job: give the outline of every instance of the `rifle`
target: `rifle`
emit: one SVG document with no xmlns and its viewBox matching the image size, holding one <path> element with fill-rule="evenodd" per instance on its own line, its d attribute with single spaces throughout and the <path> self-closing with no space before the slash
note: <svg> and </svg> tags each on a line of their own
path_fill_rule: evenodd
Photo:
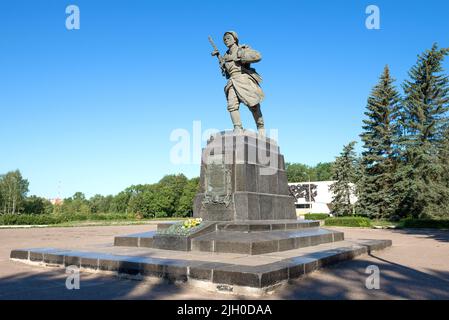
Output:
<svg viewBox="0 0 449 320">
<path fill-rule="evenodd" d="M 217 58 L 219 62 L 223 77 L 224 76 L 226 76 L 226 72 L 223 66 L 223 58 L 220 54 L 217 47 L 216 46 L 211 36 L 208 36 L 208 39 L 214 50 L 215 51 L 210 54 L 213 56 L 217 56 Z"/>
</svg>

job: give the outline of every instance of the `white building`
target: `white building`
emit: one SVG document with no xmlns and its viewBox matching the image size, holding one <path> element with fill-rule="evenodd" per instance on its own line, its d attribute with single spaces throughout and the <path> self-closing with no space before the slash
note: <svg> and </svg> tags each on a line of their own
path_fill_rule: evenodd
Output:
<svg viewBox="0 0 449 320">
<path fill-rule="evenodd" d="M 336 181 L 320 181 L 318 182 L 308 182 L 292 183 L 288 183 L 291 193 L 295 196 L 296 200 L 295 207 L 296 205 L 296 211 L 298 216 L 303 215 L 307 213 L 325 213 L 329 214 L 331 210 L 330 206 L 332 201 L 333 195 L 330 190 L 330 186 Z M 355 195 L 351 195 L 350 199 L 351 203 L 355 203 L 357 199 Z M 308 196 L 309 192 L 312 196 L 310 200 Z"/>
</svg>

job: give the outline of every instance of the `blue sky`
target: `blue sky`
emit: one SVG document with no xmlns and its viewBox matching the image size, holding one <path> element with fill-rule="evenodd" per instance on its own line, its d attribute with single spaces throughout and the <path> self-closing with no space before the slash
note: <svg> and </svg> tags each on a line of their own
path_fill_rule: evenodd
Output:
<svg viewBox="0 0 449 320">
<path fill-rule="evenodd" d="M 145 1 L 55 0 L 29 1 L 0 1 L 0 174 L 18 168 L 30 182 L 30 193 L 50 198 L 58 196 L 66 197 L 83 190 L 88 197 L 97 194 L 114 194 L 133 184 L 157 182 L 164 174 L 183 173 L 190 177 L 199 176 L 199 164 L 176 165 L 170 162 L 170 151 L 175 143 L 169 140 L 171 132 L 179 127 L 192 132 L 193 121 L 201 121 L 202 128 L 231 129 L 223 89 L 226 80 L 221 77 L 216 60 L 210 56 L 211 48 L 206 37 L 212 34 L 220 50 L 225 51 L 221 39 L 225 30 L 237 30 L 242 43 L 247 43 L 262 53 L 264 59 L 255 66 L 264 79 L 262 86 L 266 96 L 262 108 L 267 128 L 279 129 L 279 143 L 287 161 L 314 165 L 319 162 L 332 161 L 349 141 L 358 139 L 367 97 L 385 65 L 389 63 L 393 76 L 401 83 L 416 60 L 417 55 L 437 42 L 442 46 L 448 46 L 449 22 L 449 3 L 445 0 L 411 1 L 357 1 L 353 0 L 325 1 Z M 69 31 L 65 27 L 65 7 L 73 3 L 80 8 L 81 29 Z M 365 9 L 370 3 L 380 7 L 381 30 L 368 30 L 365 26 Z M 247 107 L 241 106 L 244 126 L 254 129 L 253 121 Z"/>
</svg>

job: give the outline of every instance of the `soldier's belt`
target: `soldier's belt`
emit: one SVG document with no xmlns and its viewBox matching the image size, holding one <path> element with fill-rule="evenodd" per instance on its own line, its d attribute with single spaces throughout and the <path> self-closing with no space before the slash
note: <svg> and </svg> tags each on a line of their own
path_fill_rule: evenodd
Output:
<svg viewBox="0 0 449 320">
<path fill-rule="evenodd" d="M 230 74 L 230 77 L 233 78 L 233 77 L 240 76 L 244 74 L 243 72 L 237 71 L 238 72 L 234 72 Z"/>
</svg>

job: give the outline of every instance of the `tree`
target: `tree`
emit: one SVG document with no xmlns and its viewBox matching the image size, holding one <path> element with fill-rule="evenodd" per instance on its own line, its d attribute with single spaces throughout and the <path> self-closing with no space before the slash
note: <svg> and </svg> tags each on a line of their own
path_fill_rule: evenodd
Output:
<svg viewBox="0 0 449 320">
<path fill-rule="evenodd" d="M 3 212 L 4 206 L 4 202 L 5 204 L 6 199 L 4 199 L 3 190 L 2 175 L 0 175 L 0 214 L 4 213 Z"/>
<path fill-rule="evenodd" d="M 359 193 L 358 206 L 363 212 L 371 217 L 380 218 L 391 216 L 394 212 L 396 208 L 394 193 L 392 191 L 394 183 L 394 175 L 396 168 L 398 148 L 397 147 L 400 134 L 399 120 L 400 114 L 400 95 L 394 86 L 394 80 L 390 75 L 389 67 L 386 66 L 380 78 L 379 82 L 373 89 L 367 103 L 366 118 L 363 122 L 363 133 L 360 135 L 363 142 L 364 151 L 362 152 L 361 167 L 363 175 L 359 185 Z"/>
<path fill-rule="evenodd" d="M 189 180 L 185 187 L 181 196 L 179 200 L 178 206 L 176 210 L 176 216 L 183 217 L 188 217 L 193 215 L 193 202 L 196 194 L 197 194 L 199 187 L 199 179 L 198 177 Z"/>
<path fill-rule="evenodd" d="M 98 195 L 95 195 L 89 199 L 89 203 L 90 211 L 93 213 L 108 213 L 110 212 L 111 204 L 113 200 L 113 196 L 110 195 L 106 196 L 101 195 L 97 194 Z"/>
<path fill-rule="evenodd" d="M 403 86 L 405 97 L 403 104 L 403 116 L 402 125 L 404 134 L 400 142 L 401 152 L 401 165 L 397 171 L 394 191 L 399 195 L 398 215 L 403 216 L 411 215 L 416 218 L 427 217 L 440 217 L 449 211 L 449 189 L 447 183 L 447 167 L 440 157 L 443 151 L 445 143 L 445 134 L 448 123 L 447 112 L 449 108 L 449 79 L 443 72 L 442 62 L 449 53 L 449 49 L 439 49 L 435 43 L 431 49 L 418 56 L 418 60 L 409 73 L 410 80 L 405 81 Z"/>
<path fill-rule="evenodd" d="M 167 213 L 171 216 L 174 214 L 179 204 L 179 201 L 188 183 L 188 180 L 186 176 L 182 174 L 176 175 L 167 175 L 162 178 L 158 183 L 162 191 L 165 187 L 169 189 L 167 191 L 171 193 L 171 201 L 172 199 L 171 207 L 171 211 Z"/>
<path fill-rule="evenodd" d="M 330 190 L 333 194 L 333 198 L 331 203 L 332 207 L 332 212 L 336 215 L 351 215 L 354 211 L 354 206 L 351 202 L 351 196 L 356 192 L 354 185 L 357 181 L 357 175 L 358 168 L 357 158 L 354 149 L 356 143 L 354 140 L 344 147 L 340 156 L 336 158 L 333 168 L 332 180 L 336 181 L 330 186 Z"/>
<path fill-rule="evenodd" d="M 332 166 L 332 163 L 318 163 L 315 167 L 306 165 L 299 163 L 290 163 L 286 162 L 286 168 L 287 178 L 288 182 L 296 182 L 317 181 L 326 181 L 331 179 L 332 174 L 331 170 Z"/>
<path fill-rule="evenodd" d="M 174 210 L 173 206 L 174 200 L 174 195 L 172 191 L 168 186 L 157 183 L 158 184 L 144 185 L 140 185 L 137 192 L 132 195 L 128 203 L 128 211 L 147 218 L 172 216 Z"/>
<path fill-rule="evenodd" d="M 327 181 L 331 180 L 332 176 L 332 167 L 333 163 L 331 162 L 322 163 L 320 162 L 313 168 L 312 169 L 312 177 L 311 181 Z"/>
<path fill-rule="evenodd" d="M 175 206 L 178 202 L 179 196 L 177 196 L 172 188 L 168 185 L 159 183 L 152 185 L 151 191 L 144 194 L 145 199 L 148 210 L 147 212 L 153 217 L 159 218 L 166 217 L 172 217 L 175 211 Z"/>
<path fill-rule="evenodd" d="M 78 213 L 83 214 L 87 214 L 91 213 L 89 203 L 84 194 L 84 193 L 80 192 L 76 192 L 73 196 L 68 198 L 64 199 L 61 209 L 62 213 L 71 214 Z"/>
<path fill-rule="evenodd" d="M 143 193 L 147 191 L 152 185 L 133 185 L 133 186 L 126 188 L 122 194 L 122 198 L 124 199 L 128 198 L 127 202 L 127 206 L 125 210 L 126 212 L 130 212 L 139 215 L 143 215 L 147 210 L 143 196 Z"/>
<path fill-rule="evenodd" d="M 23 211 L 26 214 L 48 214 L 53 212 L 53 206 L 50 201 L 44 198 L 33 195 L 33 196 L 28 197 L 24 200 Z"/>
<path fill-rule="evenodd" d="M 146 202 L 144 198 L 144 190 L 140 191 L 135 193 L 132 193 L 128 201 L 127 206 L 126 212 L 130 212 L 142 217 L 146 215 L 147 217 L 150 217 L 146 214 L 148 210 L 147 209 Z"/>
<path fill-rule="evenodd" d="M 124 190 L 113 197 L 110 207 L 110 212 L 119 213 L 126 213 L 128 208 L 129 201 L 131 197 L 131 192 Z"/>
<path fill-rule="evenodd" d="M 23 209 L 23 205 L 28 189 L 29 184 L 28 180 L 24 179 L 21 174 L 19 170 L 11 171 L 4 175 L 0 176 L 0 191 L 2 202 L 2 208 L 0 208 L 0 212 L 7 214 L 12 214 L 19 213 Z"/>
<path fill-rule="evenodd" d="M 308 181 L 309 179 L 309 170 L 307 166 L 303 164 L 297 163 L 288 163 L 287 161 L 286 166 L 286 170 L 287 178 L 288 182 L 301 182 Z"/>
<path fill-rule="evenodd" d="M 443 139 L 441 148 L 439 151 L 439 161 L 443 167 L 445 171 L 445 172 L 449 172 L 449 126 L 445 131 Z M 442 176 L 442 182 L 445 186 L 449 186 L 449 174 L 447 173 Z"/>
</svg>

